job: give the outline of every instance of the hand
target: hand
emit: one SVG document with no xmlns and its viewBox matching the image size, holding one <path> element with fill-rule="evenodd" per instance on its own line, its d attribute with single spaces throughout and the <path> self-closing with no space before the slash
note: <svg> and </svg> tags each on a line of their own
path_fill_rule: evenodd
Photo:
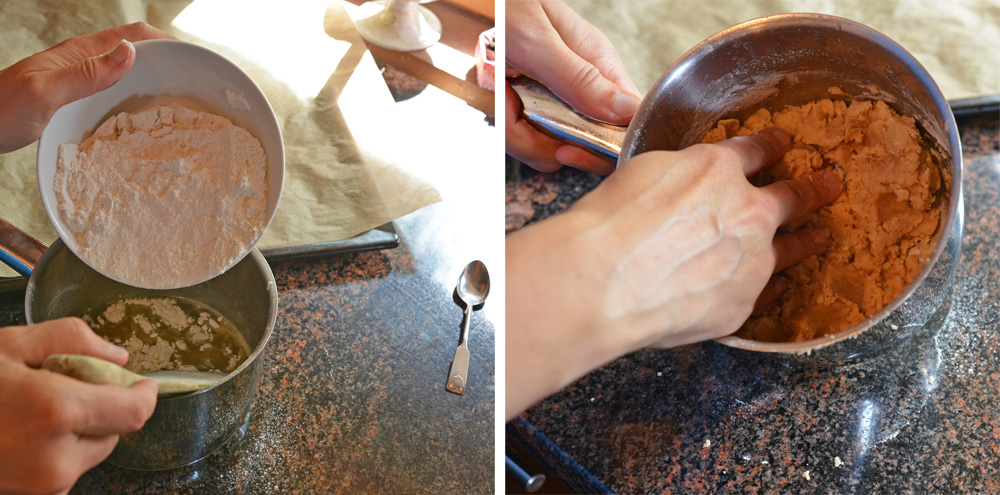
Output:
<svg viewBox="0 0 1000 495">
<path fill-rule="evenodd" d="M 47 355 L 63 353 L 90 355 L 122 365 L 127 361 L 128 352 L 107 342 L 97 335 L 80 319 L 66 318 L 30 326 L 0 328 L 0 493 L 66 493 L 83 473 L 98 464 L 110 454 L 120 435 L 138 430 L 152 414 L 156 403 L 157 385 L 151 380 L 143 380 L 128 388 L 109 385 L 94 385 L 38 368 Z"/>
<path fill-rule="evenodd" d="M 506 2 L 506 77 L 524 74 L 542 83 L 577 110 L 599 120 L 621 125 L 628 124 L 639 105 L 638 90 L 628 75 L 617 51 L 605 35 L 559 0 L 512 0 Z M 606 175 L 614 170 L 614 162 L 543 134 L 522 118 L 522 104 L 516 92 L 506 83 L 506 150 L 508 154 L 540 171 L 551 172 L 564 165 Z"/>
<path fill-rule="evenodd" d="M 71 38 L 49 49 L 24 59 L 0 72 L 0 153 L 14 151 L 36 141 L 52 116 L 61 106 L 103 90 L 119 80 L 135 62 L 135 50 L 130 41 L 173 37 L 144 23 L 140 22 L 106 30 L 95 34 Z"/>
<path fill-rule="evenodd" d="M 750 315 L 756 300 L 775 272 L 825 250 L 824 237 L 811 230 L 776 236 L 776 229 L 834 200 L 841 193 L 841 182 L 834 172 L 819 172 L 757 188 L 746 178 L 779 160 L 792 144 L 787 133 L 773 127 L 756 134 L 674 152 L 661 151 L 641 154 L 628 162 L 565 213 L 511 234 L 506 243 L 507 289 L 507 418 L 609 360 L 643 347 L 671 347 L 724 336 L 736 331 Z"/>
</svg>

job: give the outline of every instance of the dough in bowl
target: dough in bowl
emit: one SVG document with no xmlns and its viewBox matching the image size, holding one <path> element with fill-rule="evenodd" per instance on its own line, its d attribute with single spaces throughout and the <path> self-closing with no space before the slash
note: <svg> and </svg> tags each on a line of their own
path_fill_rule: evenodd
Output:
<svg viewBox="0 0 1000 495">
<path fill-rule="evenodd" d="M 781 161 L 752 179 L 757 186 L 822 169 L 831 169 L 840 175 L 845 190 L 836 200 L 779 231 L 793 231 L 809 225 L 831 236 L 828 250 L 787 269 L 781 274 L 788 282 L 775 304 L 757 309 L 735 335 L 746 339 L 774 342 L 804 341 L 841 331 L 865 320 L 891 302 L 918 274 L 932 254 L 947 203 L 940 198 L 949 189 L 950 177 L 940 166 L 941 157 L 927 145 L 912 118 L 901 116 L 881 101 L 836 101 L 824 99 L 774 112 L 761 109 L 743 122 L 723 120 L 704 137 L 704 142 L 715 142 L 738 135 L 747 135 L 772 126 L 780 127 L 793 137 L 793 147 Z M 835 87 L 830 94 L 840 93 Z"/>
</svg>

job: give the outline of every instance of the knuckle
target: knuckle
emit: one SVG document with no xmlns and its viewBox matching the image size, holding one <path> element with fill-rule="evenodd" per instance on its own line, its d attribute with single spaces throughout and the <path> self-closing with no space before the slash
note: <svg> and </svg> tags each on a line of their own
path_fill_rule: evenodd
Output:
<svg viewBox="0 0 1000 495">
<path fill-rule="evenodd" d="M 745 157 L 755 161 L 765 161 L 768 155 L 767 142 L 763 137 L 751 134 L 752 135 L 739 136 L 732 139 L 738 144 L 740 148 L 740 153 Z"/>
<path fill-rule="evenodd" d="M 808 180 L 805 181 L 801 180 L 782 181 L 781 183 L 786 189 L 793 202 L 793 206 L 799 207 L 807 205 L 808 197 L 807 189 Z"/>
<path fill-rule="evenodd" d="M 603 76 L 597 67 L 588 63 L 578 68 L 569 78 L 571 90 L 577 94 L 587 94 L 593 92 L 594 87 L 603 79 Z"/>
<path fill-rule="evenodd" d="M 142 428 L 145 422 L 145 419 L 142 414 L 142 410 L 138 408 L 134 408 L 126 417 L 122 425 L 122 429 L 123 433 L 130 433 L 135 432 Z"/>
<path fill-rule="evenodd" d="M 40 76 L 39 73 L 32 72 L 21 74 L 19 78 L 20 82 L 19 86 L 24 93 L 26 97 L 31 99 L 31 101 L 46 101 L 47 84 L 43 77 Z"/>
<path fill-rule="evenodd" d="M 752 216 L 754 225 L 764 225 L 768 227 L 773 234 L 775 228 L 776 229 L 783 210 L 778 200 L 769 195 L 760 193 L 756 188 L 748 199 L 749 204 L 745 210 L 748 216 Z"/>
<path fill-rule="evenodd" d="M 823 203 L 824 194 L 821 187 L 818 183 L 819 178 L 813 174 L 802 178 L 798 182 L 799 196 L 803 207 L 810 211 L 819 207 Z"/>
<path fill-rule="evenodd" d="M 157 30 L 147 23 L 143 21 L 138 21 L 122 26 L 122 30 L 126 35 L 128 37 L 127 33 L 148 34 Z"/>
<path fill-rule="evenodd" d="M 738 169 L 742 170 L 741 159 L 739 152 L 728 146 L 723 145 L 703 144 L 696 144 L 688 149 L 693 149 L 702 155 L 702 159 L 709 165 L 716 168 L 720 168 L 728 173 L 732 169 Z"/>
<path fill-rule="evenodd" d="M 43 392 L 35 404 L 33 412 L 40 429 L 52 433 L 64 433 L 72 430 L 75 425 L 80 423 L 82 418 L 82 414 L 80 410 L 65 401 L 60 400 L 50 393 Z"/>
<path fill-rule="evenodd" d="M 150 402 L 143 400 L 135 407 L 134 406 L 127 416 L 126 421 L 125 428 L 129 433 L 137 431 L 142 428 L 150 416 L 152 415 L 153 407 Z"/>
<path fill-rule="evenodd" d="M 88 325 L 79 318 L 73 317 L 69 317 L 58 320 L 60 324 L 58 328 L 64 333 L 65 338 L 78 342 L 88 340 L 93 334 L 93 332 Z"/>
<path fill-rule="evenodd" d="M 98 57 L 91 57 L 80 62 L 79 66 L 79 70 L 84 80 L 89 81 L 97 81 L 99 73 L 98 61 Z"/>
</svg>

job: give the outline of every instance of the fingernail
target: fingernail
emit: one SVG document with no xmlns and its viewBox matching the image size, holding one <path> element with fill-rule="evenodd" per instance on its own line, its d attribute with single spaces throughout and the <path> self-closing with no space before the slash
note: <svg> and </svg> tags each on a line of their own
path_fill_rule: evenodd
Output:
<svg viewBox="0 0 1000 495">
<path fill-rule="evenodd" d="M 121 65 L 125 63 L 128 59 L 131 52 L 133 48 L 131 43 L 127 40 L 123 39 L 120 44 L 113 49 L 110 53 L 111 57 L 115 60 L 117 64 Z"/>
<path fill-rule="evenodd" d="M 637 110 L 641 100 L 634 96 L 626 93 L 619 93 L 613 98 L 611 109 L 613 113 L 620 117 L 625 118 L 633 116 Z"/>
<path fill-rule="evenodd" d="M 108 344 L 109 353 L 127 359 L 129 355 L 128 351 L 121 347 L 111 343 Z"/>
</svg>

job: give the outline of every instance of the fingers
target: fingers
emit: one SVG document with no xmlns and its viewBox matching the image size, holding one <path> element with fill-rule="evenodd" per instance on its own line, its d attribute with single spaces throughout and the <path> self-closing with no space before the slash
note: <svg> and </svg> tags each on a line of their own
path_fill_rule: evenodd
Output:
<svg viewBox="0 0 1000 495">
<path fill-rule="evenodd" d="M 79 382 L 78 390 L 86 390 L 76 396 L 77 406 L 84 412 L 80 422 L 74 427 L 74 432 L 80 435 L 97 437 L 130 433 L 139 430 L 153 413 L 156 403 L 158 387 L 154 381 L 146 379 L 128 387 L 109 385 L 96 385 Z"/>
<path fill-rule="evenodd" d="M 105 89 L 119 80 L 133 64 L 135 59 L 135 49 L 131 42 L 153 39 L 175 39 L 174 37 L 143 22 L 139 22 L 112 28 L 93 34 L 69 39 L 50 49 L 51 53 L 68 62 L 67 64 L 45 73 L 43 84 L 55 108 Z"/>
<path fill-rule="evenodd" d="M 562 167 L 555 158 L 556 151 L 561 147 L 562 143 L 541 133 L 528 122 L 520 118 L 522 110 L 520 99 L 509 83 L 505 83 L 506 91 L 505 97 L 506 101 L 505 145 L 507 154 L 542 172 L 552 172 Z"/>
<path fill-rule="evenodd" d="M 787 151 L 791 149 L 792 142 L 791 135 L 777 127 L 772 127 L 750 135 L 736 137 L 721 141 L 715 144 L 732 149 L 740 158 L 744 174 L 749 177 L 754 175 L 762 169 L 779 161 Z"/>
<path fill-rule="evenodd" d="M 107 360 L 122 365 L 129 359 L 127 351 L 106 341 L 91 330 L 89 326 L 78 318 L 62 318 L 24 327 L 12 327 L 3 330 L 7 332 L 13 332 L 10 343 L 4 346 L 5 353 L 31 367 L 37 368 L 46 357 L 53 354 L 82 354 Z"/>
<path fill-rule="evenodd" d="M 577 55 L 563 45 L 549 51 L 542 51 L 536 62 L 546 68 L 544 73 L 540 68 L 534 68 L 535 62 L 525 69 L 525 73 L 535 78 L 551 89 L 559 97 L 581 112 L 598 120 L 615 124 L 627 124 L 638 109 L 640 102 L 638 95 L 629 93 L 605 77 L 597 67 Z"/>
<path fill-rule="evenodd" d="M 137 22 L 111 28 L 95 33 L 68 39 L 50 49 L 63 55 L 68 59 L 79 60 L 111 51 L 124 40 L 134 42 L 152 39 L 176 39 L 174 36 L 155 28 L 144 22 Z"/>
<path fill-rule="evenodd" d="M 528 122 L 520 118 L 522 109 L 519 97 L 508 82 L 506 88 L 506 105 L 505 142 L 507 154 L 542 172 L 553 172 L 564 165 L 599 174 L 606 175 L 614 170 L 615 162 L 590 153 L 544 134 L 534 127 Z"/>
<path fill-rule="evenodd" d="M 567 46 L 576 53 L 599 69 L 605 77 L 628 93 L 635 95 L 639 95 L 639 90 L 629 76 L 619 54 L 604 32 L 587 22 L 566 4 L 562 2 L 544 3 L 543 8 L 551 21 L 553 26 L 560 35 Z"/>
<path fill-rule="evenodd" d="M 791 234 L 777 234 L 772 242 L 776 261 L 774 271 L 776 273 L 796 264 L 812 256 L 822 254 L 829 246 L 830 241 L 829 232 L 817 229 L 806 228 Z M 779 276 L 772 276 L 755 302 L 755 309 L 772 304 L 786 287 L 787 283 L 785 279 Z"/>
<path fill-rule="evenodd" d="M 44 74 L 49 81 L 48 87 L 52 90 L 54 103 L 57 107 L 93 94 L 103 90 L 115 83 L 125 74 L 135 61 L 135 47 L 128 41 L 122 38 L 115 47 L 100 55 L 84 59 Z"/>
<path fill-rule="evenodd" d="M 129 24 L 115 27 L 88 36 L 98 43 L 103 43 L 107 50 L 123 39 L 128 40 L 132 42 L 153 39 L 176 39 L 175 37 L 144 22 L 137 22 Z"/>
<path fill-rule="evenodd" d="M 842 185 L 840 179 L 835 173 L 828 171 L 816 171 L 796 178 L 776 182 L 759 189 L 776 203 L 778 225 L 784 225 L 820 207 L 828 204 L 838 197 L 842 191 Z"/>
<path fill-rule="evenodd" d="M 538 3 L 516 2 L 509 5 L 507 29 L 518 31 L 508 34 L 507 39 L 521 41 L 507 44 L 507 64 L 542 83 L 577 110 L 596 119 L 617 124 L 627 124 L 639 106 L 639 100 L 635 86 L 628 77 L 618 54 L 605 35 L 566 6 L 558 2 L 542 2 Z"/>
<path fill-rule="evenodd" d="M 600 175 L 607 175 L 614 171 L 616 166 L 616 162 L 589 152 L 572 145 L 565 144 L 556 151 L 555 157 L 558 162 L 564 165 Z"/>
<path fill-rule="evenodd" d="M 772 244 L 775 255 L 775 265 L 774 272 L 778 272 L 798 263 L 814 255 L 822 254 L 828 248 L 830 240 L 828 232 L 818 229 L 806 228 L 791 234 L 779 234 L 774 237 Z"/>
<path fill-rule="evenodd" d="M 152 414 L 156 399 L 156 385 L 150 380 L 144 380 L 128 388 L 108 385 L 93 385 L 42 370 L 32 370 L 31 373 L 47 374 L 39 382 L 39 386 L 46 387 L 51 390 L 50 395 L 56 402 L 49 406 L 50 410 L 59 412 L 48 416 L 48 432 L 60 435 L 57 446 L 59 458 L 48 461 L 67 464 L 56 471 L 69 478 L 59 485 L 71 485 L 79 475 L 102 462 L 112 451 L 119 441 L 120 435 L 137 431 Z"/>
</svg>

